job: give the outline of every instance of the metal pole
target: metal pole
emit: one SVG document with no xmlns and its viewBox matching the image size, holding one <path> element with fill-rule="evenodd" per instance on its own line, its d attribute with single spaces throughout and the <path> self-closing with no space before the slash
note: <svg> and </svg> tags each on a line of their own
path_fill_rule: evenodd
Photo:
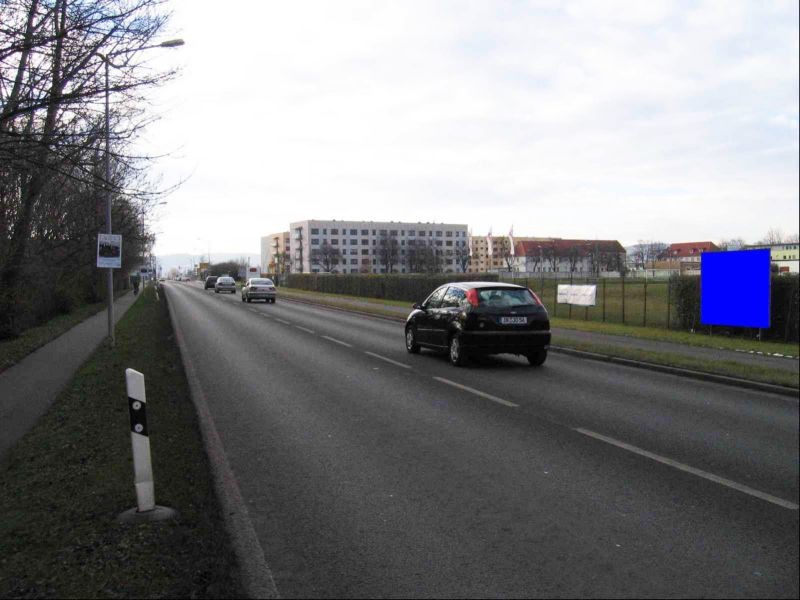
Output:
<svg viewBox="0 0 800 600">
<path fill-rule="evenodd" d="M 671 293 L 671 276 L 667 283 L 667 329 L 669 330 L 671 326 L 670 321 L 670 315 Z"/>
<path fill-rule="evenodd" d="M 647 312 L 647 274 L 645 271 L 644 293 L 644 305 L 643 326 L 646 326 L 647 320 L 646 322 Z"/>
<path fill-rule="evenodd" d="M 622 277 L 622 323 L 625 324 L 625 276 L 623 272 Z"/>
<path fill-rule="evenodd" d="M 111 188 L 110 143 L 109 75 L 109 60 L 107 56 L 103 56 L 105 67 L 105 177 L 106 207 L 106 233 L 112 234 Z M 111 346 L 114 347 L 115 343 L 114 318 L 114 309 L 113 268 L 107 268 L 107 293 L 108 315 L 108 336 Z"/>
<path fill-rule="evenodd" d="M 603 278 L 602 294 L 603 294 L 602 300 L 603 304 L 602 315 L 602 322 L 605 322 L 606 310 L 606 279 L 608 278 Z"/>
</svg>

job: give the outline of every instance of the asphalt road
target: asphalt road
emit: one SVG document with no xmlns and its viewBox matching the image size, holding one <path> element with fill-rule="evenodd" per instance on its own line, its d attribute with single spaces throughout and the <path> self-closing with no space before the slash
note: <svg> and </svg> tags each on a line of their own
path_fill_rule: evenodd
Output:
<svg viewBox="0 0 800 600">
<path fill-rule="evenodd" d="M 453 368 L 441 354 L 406 354 L 401 324 L 280 300 L 274 305 L 241 303 L 239 296 L 217 295 L 194 284 L 170 283 L 165 288 L 281 596 L 286 597 L 676 597 L 798 597 L 798 402 L 785 397 L 555 354 L 538 370 L 513 355 L 485 358 L 464 369 Z"/>
</svg>

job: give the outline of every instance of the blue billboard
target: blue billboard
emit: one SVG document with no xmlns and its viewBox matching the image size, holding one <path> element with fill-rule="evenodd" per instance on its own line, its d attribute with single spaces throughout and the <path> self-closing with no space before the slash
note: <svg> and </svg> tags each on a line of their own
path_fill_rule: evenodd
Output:
<svg viewBox="0 0 800 600">
<path fill-rule="evenodd" d="M 700 304 L 701 324 L 706 325 L 737 326 L 757 328 L 770 328 L 770 249 L 764 249 L 735 251 L 702 253 L 701 258 L 701 300 Z"/>
</svg>

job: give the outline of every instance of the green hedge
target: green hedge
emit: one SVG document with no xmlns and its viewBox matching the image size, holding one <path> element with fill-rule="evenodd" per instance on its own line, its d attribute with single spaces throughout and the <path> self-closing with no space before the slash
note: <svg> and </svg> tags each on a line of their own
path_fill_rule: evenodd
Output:
<svg viewBox="0 0 800 600">
<path fill-rule="evenodd" d="M 362 274 L 340 274 L 322 275 L 293 273 L 282 278 L 282 283 L 288 287 L 310 291 L 384 299 L 415 302 L 424 300 L 436 287 L 445 283 L 457 281 L 498 281 L 497 274 L 458 274 L 454 273 L 431 275 L 402 274 L 392 275 Z"/>
<path fill-rule="evenodd" d="M 798 333 L 800 322 L 800 312 L 797 307 L 800 300 L 800 277 L 796 275 L 776 275 L 771 278 L 771 328 L 762 330 L 762 339 L 782 340 L 787 342 L 798 341 Z M 700 331 L 708 331 L 708 327 L 700 325 L 700 276 L 674 276 L 670 279 L 671 293 L 675 303 L 674 324 L 681 329 Z M 733 335 L 741 335 L 754 336 L 758 331 L 750 328 L 714 326 L 714 333 L 728 332 Z M 743 310 L 747 310 L 748 289 L 742 288 L 740 294 L 731 300 L 740 304 Z"/>
</svg>

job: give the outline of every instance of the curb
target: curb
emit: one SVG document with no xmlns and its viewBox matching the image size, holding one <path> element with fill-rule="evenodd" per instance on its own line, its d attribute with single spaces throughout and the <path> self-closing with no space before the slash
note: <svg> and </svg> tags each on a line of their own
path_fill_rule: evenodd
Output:
<svg viewBox="0 0 800 600">
<path fill-rule="evenodd" d="M 204 446 L 210 463 L 216 495 L 220 502 L 222 516 L 236 555 L 242 589 L 246 598 L 280 598 L 275 583 L 254 529 L 236 479 L 232 471 L 207 404 L 205 396 L 188 353 L 165 287 L 165 295 L 174 332 L 189 386 L 190 395 L 195 406 Z"/>
<path fill-rule="evenodd" d="M 615 363 L 626 366 L 666 373 L 689 378 L 757 390 L 791 397 L 797 400 L 800 390 L 788 387 L 699 371 L 629 359 L 603 354 L 551 345 L 549 349 L 555 352 L 596 361 Z"/>
<path fill-rule="evenodd" d="M 592 360 L 615 363 L 627 366 L 661 372 L 689 378 L 773 393 L 798 399 L 800 390 L 789 387 L 726 376 L 659 364 L 633 360 L 610 355 L 551 345 L 550 349 L 555 352 Z M 311 301 L 294 299 L 287 296 L 283 298 L 288 301 L 317 306 L 332 310 L 357 314 L 397 322 L 403 322 L 406 318 L 379 315 L 350 308 L 335 307 Z"/>
</svg>

